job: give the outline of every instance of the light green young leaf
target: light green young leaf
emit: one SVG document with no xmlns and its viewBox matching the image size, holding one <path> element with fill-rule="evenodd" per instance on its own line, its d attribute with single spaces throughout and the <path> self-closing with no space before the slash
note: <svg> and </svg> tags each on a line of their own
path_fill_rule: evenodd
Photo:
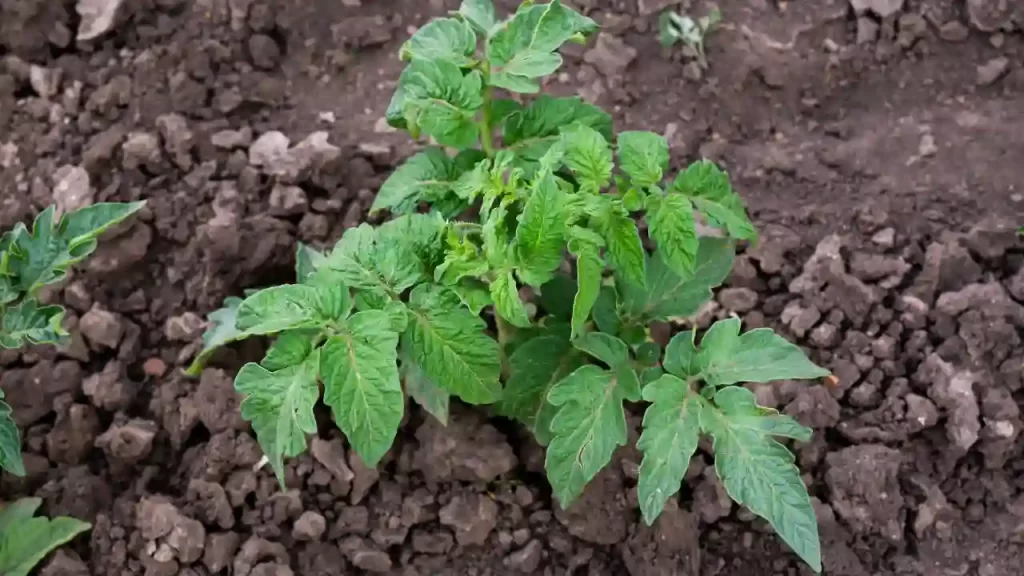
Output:
<svg viewBox="0 0 1024 576">
<path fill-rule="evenodd" d="M 548 395 L 548 401 L 559 408 L 551 423 L 552 438 L 547 448 L 545 466 L 554 494 L 563 509 L 569 506 L 603 467 L 609 463 L 615 449 L 628 441 L 623 401 L 640 399 L 639 387 L 635 378 L 622 380 L 616 374 L 593 365 L 584 365 L 553 386 Z"/>
<path fill-rule="evenodd" d="M 449 417 L 450 394 L 429 379 L 418 364 L 406 357 L 403 350 L 402 370 L 405 390 L 415 402 L 444 425 L 447 426 Z"/>
<path fill-rule="evenodd" d="M 407 41 L 403 45 L 400 52 L 400 58 L 406 61 L 416 59 L 449 61 L 461 67 L 469 66 L 473 61 L 473 56 L 476 46 L 476 36 L 470 24 L 462 20 L 451 18 L 441 18 L 432 20 L 420 29 Z"/>
<path fill-rule="evenodd" d="M 668 143 L 664 137 L 653 132 L 635 131 L 625 131 L 618 134 L 618 153 L 619 165 L 624 172 L 629 175 L 635 185 L 645 187 L 660 183 L 669 164 L 669 148 Z"/>
<path fill-rule="evenodd" d="M 458 12 L 462 16 L 480 33 L 487 34 L 496 24 L 497 18 L 494 6 L 491 0 L 463 0 Z"/>
<path fill-rule="evenodd" d="M 414 155 L 393 171 L 380 188 L 370 210 L 371 215 L 386 209 L 396 214 L 409 214 L 415 212 L 419 202 L 440 199 L 449 193 L 453 193 L 457 182 L 461 175 L 452 159 L 440 148 L 430 147 Z"/>
<path fill-rule="evenodd" d="M 448 251 L 443 262 L 434 270 L 434 278 L 436 282 L 445 285 L 453 285 L 458 283 L 464 278 L 479 278 L 490 272 L 490 265 L 484 256 L 472 242 L 465 242 L 457 247 Z"/>
<path fill-rule="evenodd" d="M 224 306 L 208 315 L 209 328 L 202 335 L 203 345 L 202 349 L 185 372 L 189 376 L 198 376 L 201 372 L 209 358 L 217 349 L 228 344 L 247 338 L 248 334 L 237 329 L 236 325 L 238 308 L 244 300 L 240 297 L 229 297 L 224 300 Z"/>
<path fill-rule="evenodd" d="M 611 147 L 608 142 L 597 130 L 582 124 L 575 124 L 562 130 L 562 137 L 561 141 L 565 154 L 563 160 L 566 166 L 571 169 L 581 185 L 581 189 L 596 192 L 608 184 L 611 179 L 613 164 Z"/>
<path fill-rule="evenodd" d="M 672 194 L 664 196 L 654 194 L 648 198 L 646 217 L 651 238 L 656 242 L 658 250 L 665 263 L 678 275 L 689 275 L 693 269 L 699 245 L 693 213 L 693 207 L 688 199 L 680 195 Z"/>
<path fill-rule="evenodd" d="M 518 257 L 518 275 L 523 282 L 532 286 L 539 286 L 550 280 L 561 263 L 565 244 L 566 222 L 566 194 L 559 188 L 554 176 L 549 173 L 541 176 L 535 184 L 519 218 L 515 236 L 514 249 Z"/>
<path fill-rule="evenodd" d="M 532 79 L 554 72 L 561 63 L 561 57 L 553 53 L 563 44 L 576 36 L 595 32 L 598 27 L 594 21 L 563 6 L 559 0 L 555 0 L 547 4 L 523 5 L 514 16 L 498 26 L 491 32 L 487 42 L 487 55 L 492 71 L 491 84 L 517 92 L 537 92 L 538 86 Z"/>
<path fill-rule="evenodd" d="M 574 347 L 603 362 L 610 367 L 615 368 L 628 364 L 630 360 L 629 349 L 626 343 L 613 335 L 600 332 L 589 332 L 575 338 L 572 343 Z"/>
<path fill-rule="evenodd" d="M 740 335 L 740 321 L 737 317 L 715 322 L 702 338 L 697 361 L 702 377 L 708 384 L 718 387 L 743 382 L 766 382 L 785 379 L 812 379 L 828 376 L 830 372 L 810 362 L 800 347 L 787 341 L 767 328 L 759 328 Z"/>
<path fill-rule="evenodd" d="M 510 374 L 500 403 L 497 408 L 499 414 L 518 420 L 530 429 L 538 443 L 545 446 L 551 439 L 550 424 L 558 409 L 547 400 L 548 393 L 554 385 L 584 364 L 584 356 L 573 347 L 569 340 L 568 327 L 564 325 L 555 325 L 517 347 L 509 358 Z"/>
<path fill-rule="evenodd" d="M 409 298 L 410 325 L 402 336 L 402 344 L 411 359 L 415 361 L 433 382 L 470 404 L 487 404 L 496 402 L 500 398 L 501 388 L 499 380 L 501 370 L 499 344 L 484 332 L 486 326 L 482 319 L 465 308 L 454 293 L 441 287 L 424 284 L 416 287 Z"/>
<path fill-rule="evenodd" d="M 353 288 L 374 293 L 376 302 L 384 302 L 417 283 L 427 279 L 425 258 L 434 258 L 424 244 L 426 240 L 435 245 L 439 245 L 439 228 L 434 228 L 435 234 L 431 233 L 430 216 L 422 215 L 405 215 L 394 222 L 406 222 L 406 226 L 398 225 L 390 226 L 390 222 L 376 229 L 365 223 L 347 230 L 327 258 L 326 267 L 340 273 L 340 281 Z"/>
<path fill-rule="evenodd" d="M 698 445 L 704 400 L 701 396 L 691 391 L 686 382 L 671 375 L 665 375 L 643 387 L 643 400 L 653 403 L 646 410 L 643 420 L 643 430 L 636 447 L 644 453 L 639 471 L 638 498 L 645 523 L 649 526 L 653 524 L 669 499 L 678 492 L 687 469 Z"/>
<path fill-rule="evenodd" d="M 490 293 L 497 313 L 504 319 L 514 326 L 521 327 L 529 327 L 531 323 L 524 304 L 519 296 L 518 287 L 510 269 L 499 273 L 490 284 Z"/>
<path fill-rule="evenodd" d="M 432 268 L 440 264 L 444 256 L 444 246 L 442 240 L 449 224 L 440 214 L 434 213 L 426 214 L 418 213 L 399 216 L 384 223 L 377 227 L 376 242 L 378 250 L 393 251 L 400 257 L 414 261 L 409 267 L 416 270 L 417 281 L 426 277 L 419 268 Z M 382 268 L 384 278 L 394 278 Z M 397 284 L 402 283 L 395 279 L 391 279 Z"/>
<path fill-rule="evenodd" d="M 444 60 L 428 60 L 416 59 L 411 62 L 402 73 L 386 114 L 389 123 L 397 128 L 409 129 L 415 136 L 421 130 L 435 139 L 441 145 L 462 149 L 471 147 L 476 143 L 479 133 L 473 116 L 483 105 L 483 79 L 479 72 L 474 70 L 465 75 L 458 65 Z"/>
<path fill-rule="evenodd" d="M 17 523 L 17 529 L 4 530 L 0 536 L 0 574 L 7 576 L 28 576 L 32 569 L 51 552 L 75 538 L 79 534 L 90 529 L 90 524 L 68 517 L 49 519 L 41 517 L 23 519 Z"/>
<path fill-rule="evenodd" d="M 296 283 L 307 283 L 308 277 L 314 273 L 322 266 L 326 263 L 326 256 L 318 250 L 304 243 L 299 242 L 296 251 Z"/>
<path fill-rule="evenodd" d="M 731 498 L 770 523 L 782 539 L 816 572 L 821 572 L 821 555 L 816 515 L 792 454 L 771 436 L 782 436 L 804 441 L 809 440 L 811 432 L 787 416 L 768 413 L 756 405 L 753 393 L 743 387 L 731 387 L 720 390 L 715 396 L 716 409 L 708 408 L 702 412 L 701 423 L 704 430 L 713 437 L 716 471 Z"/>
<path fill-rule="evenodd" d="M 305 451 L 307 446 L 306 435 L 317 433 L 313 409 L 320 395 L 317 377 L 320 360 L 319 350 L 315 350 L 303 363 L 274 372 L 270 371 L 255 363 L 247 363 L 236 375 L 234 386 L 237 392 L 244 396 L 240 408 L 242 418 L 251 423 L 257 439 L 277 477 L 280 484 L 284 486 L 284 458 L 294 457 Z"/>
<path fill-rule="evenodd" d="M 695 342 L 695 332 L 682 332 L 675 335 L 670 341 L 666 349 L 662 365 L 666 371 L 680 378 L 685 379 L 698 376 L 701 370 L 698 361 L 698 352 Z"/>
<path fill-rule="evenodd" d="M 316 287 L 305 285 L 295 284 L 276 286 L 261 290 L 246 298 L 238 307 L 235 328 L 251 335 L 269 334 L 286 330 L 302 328 L 316 328 L 343 317 L 351 310 L 352 301 L 347 289 L 343 284 L 329 287 Z"/>
<path fill-rule="evenodd" d="M 573 339 L 584 332 L 586 322 L 597 299 L 601 288 L 602 275 L 604 268 L 604 263 L 600 256 L 598 244 L 581 240 L 575 240 L 569 244 L 570 251 L 576 256 L 577 284 L 577 291 L 573 301 L 572 322 L 572 335 Z"/>
<path fill-rule="evenodd" d="M 606 255 L 613 269 L 627 280 L 643 287 L 646 282 L 645 262 L 646 255 L 636 223 L 618 202 L 612 200 L 605 203 L 605 207 L 592 221 L 607 243 Z"/>
<path fill-rule="evenodd" d="M 478 316 L 486 306 L 493 305 L 488 286 L 476 279 L 470 279 L 468 278 L 463 280 L 458 284 L 448 287 L 453 291 L 464 306 L 469 309 L 474 316 Z"/>
<path fill-rule="evenodd" d="M 313 348 L 313 340 L 319 330 L 313 329 L 298 329 L 284 332 L 279 335 L 268 350 L 260 364 L 266 369 L 273 372 L 300 364 L 309 356 Z"/>
<path fill-rule="evenodd" d="M 18 304 L 5 309 L 0 324 L 0 348 L 16 349 L 25 344 L 51 344 L 59 342 L 69 334 L 62 327 L 64 315 L 64 309 L 58 305 L 42 306 L 32 297 L 28 297 Z"/>
<path fill-rule="evenodd" d="M 21 441 L 18 429 L 13 419 L 11 407 L 4 400 L 4 393 L 0 389 L 0 468 L 20 477 L 25 475 L 25 471 L 21 451 Z M 1 528 L 0 533 L 4 532 Z"/>
<path fill-rule="evenodd" d="M 555 142 L 561 138 L 560 131 L 562 127 L 577 124 L 588 126 L 596 130 L 609 142 L 612 137 L 612 119 L 605 111 L 584 101 L 578 97 L 556 98 L 545 94 L 539 96 L 527 106 L 509 114 L 503 125 L 503 143 L 519 157 L 534 161 L 539 160 Z"/>
<path fill-rule="evenodd" d="M 755 241 L 758 233 L 746 214 L 746 208 L 741 198 L 733 191 L 727 174 L 710 161 L 702 160 L 691 165 L 677 176 L 670 188 L 670 197 L 673 192 L 686 196 L 708 221 L 712 225 L 726 231 L 732 238 Z"/>
<path fill-rule="evenodd" d="M 648 259 L 646 289 L 627 281 L 619 282 L 618 287 L 622 300 L 624 316 L 645 323 L 651 320 L 667 320 L 677 317 L 689 317 L 696 313 L 702 305 L 712 297 L 712 288 L 722 284 L 731 271 L 735 255 L 735 247 L 730 240 L 702 237 L 699 242 L 696 261 L 691 273 L 684 275 L 676 274 L 664 261 L 657 252 Z"/>
<path fill-rule="evenodd" d="M 393 443 L 404 411 L 404 400 L 397 365 L 398 334 L 391 331 L 387 313 L 370 309 L 351 316 L 340 333 L 328 339 L 320 351 L 320 375 L 324 382 L 324 403 L 331 407 L 335 420 L 356 452 L 367 466 L 374 468 Z"/>
</svg>

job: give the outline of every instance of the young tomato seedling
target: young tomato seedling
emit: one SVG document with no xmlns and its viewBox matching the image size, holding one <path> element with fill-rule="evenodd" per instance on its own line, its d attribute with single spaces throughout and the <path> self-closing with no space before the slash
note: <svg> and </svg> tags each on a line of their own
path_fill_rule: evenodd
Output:
<svg viewBox="0 0 1024 576">
<path fill-rule="evenodd" d="M 670 48 L 681 41 L 691 53 L 690 56 L 695 58 L 702 69 L 708 69 L 708 63 L 705 48 L 705 38 L 721 21 L 721 12 L 715 7 L 705 16 L 694 19 L 687 15 L 680 14 L 670 10 L 662 13 L 659 19 L 659 38 L 663 46 Z"/>
<path fill-rule="evenodd" d="M 809 439 L 811 432 L 788 417 L 761 406 L 741 383 L 828 376 L 796 347 L 766 328 L 741 333 L 739 319 L 717 321 L 698 342 L 693 332 L 676 336 L 664 352 L 649 336 L 650 323 L 693 316 L 731 272 L 737 240 L 756 241 L 757 234 L 725 173 L 708 161 L 699 161 L 668 180 L 669 146 L 660 134 L 630 131 L 613 134 L 610 115 L 579 99 L 529 95 L 540 92 L 540 79 L 561 67 L 560 45 L 596 32 L 596 23 L 557 2 L 523 4 L 514 15 L 500 21 L 489 0 L 466 0 L 456 14 L 427 23 L 400 49 L 407 64 L 386 114 L 390 124 L 437 142 L 409 159 L 384 182 L 371 209 L 395 216 L 377 228 L 366 224 L 348 230 L 329 253 L 298 247 L 298 283 L 260 290 L 214 313 L 205 348 L 190 371 L 196 374 L 216 347 L 257 334 L 277 337 L 262 362 L 246 364 L 235 378 L 243 416 L 250 421 L 278 479 L 284 482 L 284 459 L 302 453 L 316 428 L 313 409 L 321 396 L 355 451 L 369 467 L 377 464 L 396 438 L 407 395 L 445 422 L 450 395 L 470 404 L 491 404 L 499 414 L 521 421 L 547 449 L 546 468 L 556 498 L 562 507 L 570 505 L 627 440 L 626 403 L 645 403 L 638 491 L 643 518 L 649 525 L 678 490 L 702 434 L 712 438 L 718 474 L 731 497 L 771 523 L 783 540 L 817 571 L 821 564 L 816 518 L 792 455 L 776 438 Z M 696 215 L 720 234 L 702 238 L 697 232 Z M 644 218 L 653 252 L 647 252 L 636 219 Z M 524 285 L 540 297 L 528 302 L 520 296 Z"/>
<path fill-rule="evenodd" d="M 71 266 L 82 261 L 97 248 L 97 239 L 104 231 L 138 211 L 145 203 L 138 202 L 129 204 L 100 203 L 57 217 L 53 207 L 47 208 L 36 217 L 31 230 L 21 224 L 0 236 L 0 348 L 16 349 L 26 344 L 55 344 L 61 342 L 68 336 L 62 326 L 64 311 L 61 306 L 40 304 L 37 297 L 40 288 L 63 280 Z M 34 516 L 41 503 L 38 499 L 25 498 L 0 508 L 0 574 L 7 576 L 24 576 L 50 552 L 89 528 L 89 524 L 67 517 L 50 519 Z M 20 451 L 21 439 L 10 409 L 0 389 L 0 468 L 18 476 L 25 476 L 25 469 Z"/>
</svg>

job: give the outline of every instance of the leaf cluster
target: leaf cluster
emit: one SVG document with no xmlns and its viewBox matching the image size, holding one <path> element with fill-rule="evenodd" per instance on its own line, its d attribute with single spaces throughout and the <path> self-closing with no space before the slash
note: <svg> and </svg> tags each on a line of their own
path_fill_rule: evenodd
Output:
<svg viewBox="0 0 1024 576">
<path fill-rule="evenodd" d="M 695 19 L 689 16 L 669 10 L 662 13 L 659 19 L 659 40 L 667 49 L 681 42 L 691 52 L 690 56 L 695 58 L 702 68 L 707 69 L 708 65 L 705 48 L 705 37 L 721 23 L 722 17 L 718 8 L 713 8 L 707 15 Z"/>
<path fill-rule="evenodd" d="M 70 517 L 59 517 L 51 519 L 34 515 L 43 502 L 37 498 L 24 498 L 0 507 L 0 574 L 7 576 L 27 576 L 38 563 L 54 550 L 90 528 L 89 524 Z"/>
<path fill-rule="evenodd" d="M 63 280 L 72 266 L 82 261 L 97 248 L 97 238 L 109 228 L 121 222 L 140 209 L 144 202 L 129 203 L 98 203 L 58 217 L 53 206 L 41 211 L 33 222 L 31 229 L 20 223 L 0 237 L 0 348 L 15 349 L 27 344 L 57 344 L 68 336 L 62 325 L 64 310 L 61 306 L 40 304 L 37 296 L 40 288 Z M 25 473 L 20 451 L 20 437 L 9 408 L 0 390 L 0 468 L 19 476 Z"/>
<path fill-rule="evenodd" d="M 649 324 L 692 317 L 731 271 L 737 241 L 756 242 L 757 234 L 725 171 L 702 160 L 669 177 L 669 143 L 658 133 L 631 131 L 614 134 L 609 114 L 577 98 L 529 97 L 563 63 L 558 48 L 596 31 L 596 23 L 559 3 L 524 3 L 514 14 L 500 21 L 490 0 L 465 0 L 458 12 L 424 25 L 400 50 L 407 63 L 387 112 L 389 123 L 435 143 L 407 160 L 382 186 L 371 210 L 394 216 L 378 228 L 365 224 L 349 229 L 330 251 L 298 246 L 296 283 L 257 291 L 213 313 L 203 349 L 190 371 L 197 374 L 215 348 L 253 335 L 275 338 L 262 362 L 245 364 L 234 383 L 244 398 L 241 408 L 282 485 L 285 459 L 302 453 L 317 428 L 313 408 L 321 398 L 357 454 L 370 467 L 378 464 L 392 444 L 402 420 L 406 394 L 443 422 L 452 396 L 522 422 L 546 448 L 546 470 L 559 504 L 568 507 L 627 440 L 626 405 L 646 406 L 639 448 L 644 452 L 638 488 L 644 520 L 651 524 L 677 490 L 702 434 L 713 439 L 717 471 L 730 495 L 767 520 L 813 568 L 821 570 L 815 516 L 790 452 L 775 437 L 807 440 L 811 432 L 787 417 L 761 407 L 740 383 L 820 377 L 829 373 L 811 363 L 799 348 L 764 328 L 741 334 L 738 319 L 717 322 L 698 342 L 694 333 L 679 334 L 664 351 L 650 336 Z"/>
</svg>

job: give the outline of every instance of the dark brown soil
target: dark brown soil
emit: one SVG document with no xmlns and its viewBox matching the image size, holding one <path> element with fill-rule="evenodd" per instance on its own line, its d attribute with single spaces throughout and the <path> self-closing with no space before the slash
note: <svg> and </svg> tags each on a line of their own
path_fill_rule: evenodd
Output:
<svg viewBox="0 0 1024 576">
<path fill-rule="evenodd" d="M 570 511 L 555 510 L 542 474 L 540 450 L 508 422 L 458 408 L 446 429 L 413 407 L 400 440 L 379 471 L 366 470 L 332 431 L 288 467 L 289 492 L 281 493 L 268 470 L 253 471 L 261 453 L 237 411 L 232 371 L 259 352 L 258 343 L 238 349 L 196 380 L 180 374 L 197 350 L 202 316 L 245 288 L 290 280 L 296 240 L 325 245 L 362 219 L 378 185 L 414 145 L 380 121 L 398 73 L 397 49 L 410 30 L 459 3 L 454 0 L 124 0 L 115 30 L 89 42 L 73 40 L 81 21 L 73 0 L 0 0 L 0 228 L 30 217 L 88 174 L 92 200 L 149 200 L 140 223 L 103 243 L 99 254 L 49 297 L 70 307 L 74 340 L 68 348 L 0 352 L 0 383 L 25 431 L 27 478 L 2 477 L 1 496 L 41 495 L 47 514 L 69 514 L 94 522 L 93 531 L 47 562 L 42 574 L 252 575 L 389 574 L 792 575 L 808 573 L 760 520 L 731 504 L 702 454 L 697 456 L 678 500 L 651 529 L 641 525 L 635 499 L 638 453 L 625 449 Z M 745 255 L 704 321 L 735 310 L 748 325 L 771 325 L 799 342 L 840 378 L 835 386 L 784 383 L 756 388 L 759 398 L 815 428 L 818 434 L 797 452 L 818 507 L 828 575 L 1010 575 L 1024 565 L 1024 450 L 1020 404 L 1024 396 L 1024 249 L 1011 230 L 1024 220 L 1024 76 L 1020 2 L 925 0 L 721 0 L 725 23 L 708 41 L 710 69 L 702 79 L 681 57 L 662 50 L 653 34 L 657 7 L 691 2 L 664 0 L 569 0 L 605 25 L 601 38 L 566 55 L 569 65 L 548 89 L 581 95 L 615 111 L 618 126 L 668 134 L 678 164 L 704 156 L 726 165 L 763 231 L 763 245 Z M 277 129 L 297 143 L 322 130 L 333 145 L 294 173 L 273 178 L 253 163 L 248 149 L 253 139 Z M 850 5 L 877 7 L 859 19 Z"/>
</svg>

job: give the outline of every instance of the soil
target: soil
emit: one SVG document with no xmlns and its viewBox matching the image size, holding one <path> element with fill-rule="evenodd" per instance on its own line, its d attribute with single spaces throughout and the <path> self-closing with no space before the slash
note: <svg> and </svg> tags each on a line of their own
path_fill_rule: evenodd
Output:
<svg viewBox="0 0 1024 576">
<path fill-rule="evenodd" d="M 389 574 L 792 575 L 809 573 L 764 524 L 728 501 L 703 451 L 696 456 L 681 493 L 651 529 L 640 523 L 635 491 L 639 454 L 625 449 L 567 512 L 553 506 L 539 449 L 511 423 L 458 407 L 445 428 L 412 406 L 400 438 L 379 470 L 368 470 L 329 427 L 288 469 L 288 492 L 280 492 L 268 470 L 253 471 L 261 454 L 238 411 L 231 377 L 244 360 L 260 355 L 259 342 L 232 349 L 197 380 L 181 375 L 198 348 L 203 316 L 243 289 L 291 280 L 296 241 L 325 245 L 362 220 L 377 187 L 416 145 L 380 120 L 400 71 L 397 48 L 413 29 L 458 3 L 440 0 L 86 0 L 77 4 L 118 9 L 111 24 L 78 13 L 75 0 L 0 0 L 0 228 L 25 220 L 53 201 L 65 207 L 106 200 L 149 200 L 142 218 L 103 241 L 99 253 L 46 298 L 68 305 L 73 341 L 63 348 L 0 352 L 0 383 L 25 434 L 27 478 L 0 481 L 3 499 L 33 494 L 45 499 L 45 512 L 89 519 L 95 529 L 46 561 L 41 574 L 252 575 Z M 655 41 L 657 11 L 680 0 L 565 0 L 602 22 L 605 31 L 591 45 L 566 49 L 567 65 L 547 90 L 582 96 L 614 111 L 618 128 L 657 130 L 669 137 L 677 165 L 705 156 L 726 165 L 764 234 L 761 244 L 741 255 L 735 272 L 701 322 L 735 312 L 750 326 L 770 325 L 799 343 L 839 378 L 831 384 L 785 382 L 754 387 L 759 398 L 815 428 L 814 440 L 795 448 L 820 517 L 827 575 L 999 575 L 1017 573 L 1024 560 L 1024 447 L 1020 403 L 1024 396 L 1024 248 L 1012 231 L 1024 218 L 1021 158 L 1024 153 L 1024 11 L 1017 2 L 925 0 L 719 0 L 725 23 L 707 39 L 707 72 Z M 297 161 L 283 169 L 272 157 L 291 143 Z"/>
</svg>

